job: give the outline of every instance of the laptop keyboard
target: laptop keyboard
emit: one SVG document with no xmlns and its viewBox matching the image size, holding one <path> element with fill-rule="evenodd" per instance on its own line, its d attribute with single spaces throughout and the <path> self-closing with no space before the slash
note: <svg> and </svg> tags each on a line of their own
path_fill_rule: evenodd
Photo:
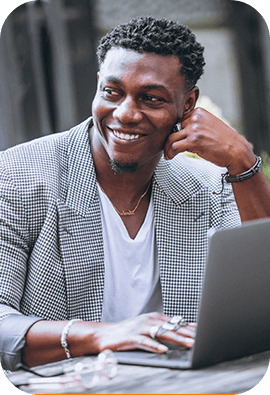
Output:
<svg viewBox="0 0 270 395">
<path fill-rule="evenodd" d="M 167 368 L 182 369 L 188 369 L 191 367 L 192 351 L 191 349 L 180 348 L 176 349 L 170 349 L 164 354 L 153 353 L 145 351 L 133 350 L 135 351 L 127 351 L 115 352 L 115 355 L 119 363 L 126 364 L 146 366 L 161 367 Z"/>
<path fill-rule="evenodd" d="M 191 357 L 191 349 L 183 348 L 177 349 L 170 349 L 164 354 L 156 354 L 148 353 L 150 354 L 146 357 L 150 359 L 153 358 L 161 360 L 174 360 L 189 361 Z"/>
</svg>

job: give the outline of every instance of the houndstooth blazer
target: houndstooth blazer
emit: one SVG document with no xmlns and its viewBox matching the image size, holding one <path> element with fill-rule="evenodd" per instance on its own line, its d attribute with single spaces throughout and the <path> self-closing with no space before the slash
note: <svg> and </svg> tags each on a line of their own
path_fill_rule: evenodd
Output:
<svg viewBox="0 0 270 395">
<path fill-rule="evenodd" d="M 104 262 L 102 229 L 99 198 L 96 185 L 95 170 L 87 134 L 89 119 L 68 131 L 48 136 L 12 148 L 2 153 L 0 159 L 0 307 L 1 319 L 14 312 L 26 315 L 31 315 L 51 320 L 64 320 L 74 318 L 97 321 L 101 319 L 104 281 Z M 239 215 L 230 186 L 226 186 L 224 192 L 218 196 L 211 193 L 221 189 L 221 169 L 207 162 L 178 155 L 175 159 L 168 161 L 161 159 L 154 174 L 152 187 L 158 254 L 164 309 L 164 313 L 171 315 L 180 314 L 190 321 L 195 321 L 203 276 L 207 247 L 207 233 L 210 228 L 235 226 L 240 223 Z"/>
</svg>

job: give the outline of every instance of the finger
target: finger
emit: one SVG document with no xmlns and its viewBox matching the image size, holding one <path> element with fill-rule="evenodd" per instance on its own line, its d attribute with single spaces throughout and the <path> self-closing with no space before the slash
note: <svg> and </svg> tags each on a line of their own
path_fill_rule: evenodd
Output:
<svg viewBox="0 0 270 395">
<path fill-rule="evenodd" d="M 196 329 L 195 327 L 187 326 L 185 327 L 181 327 L 177 329 L 176 333 L 180 334 L 181 336 L 193 338 L 194 340 L 196 333 Z"/>
<path fill-rule="evenodd" d="M 189 322 L 188 327 L 192 329 L 194 334 L 196 334 L 197 324 L 198 323 L 190 323 Z"/>
<path fill-rule="evenodd" d="M 190 338 L 194 339 L 196 333 L 195 328 L 184 326 L 186 327 L 181 327 L 176 330 L 172 331 L 168 331 L 168 336 L 174 336 L 172 337 L 178 336 Z"/>
<path fill-rule="evenodd" d="M 127 342 L 123 345 L 119 346 L 116 351 L 125 351 L 129 350 L 140 349 L 156 353 L 164 353 L 168 351 L 168 347 L 151 338 L 147 336 L 141 335 L 140 335 L 136 337 L 131 341 Z"/>
<path fill-rule="evenodd" d="M 172 152 L 174 151 L 174 147 L 171 147 L 175 144 L 175 143 L 181 141 L 183 141 L 188 137 L 187 130 L 180 130 L 180 131 L 170 134 L 167 139 L 164 148 L 164 158 L 168 160 L 168 159 L 172 159 Z"/>
<path fill-rule="evenodd" d="M 189 348 L 193 347 L 194 343 L 194 338 L 189 336 L 187 336 L 187 334 L 182 332 L 181 334 L 175 331 L 166 331 L 166 333 L 159 334 L 157 332 L 156 337 L 159 341 L 164 342 L 167 344 L 180 345 L 178 346 Z"/>
<path fill-rule="evenodd" d="M 140 341 L 138 345 L 138 349 L 143 349 L 143 350 L 152 352 L 157 353 L 164 353 L 168 351 L 168 347 L 162 344 L 157 341 L 153 340 L 153 339 L 146 336 L 145 335 L 141 341 Z"/>
<path fill-rule="evenodd" d="M 192 152 L 191 146 L 186 133 L 185 134 L 183 133 L 182 135 L 178 136 L 178 139 L 174 138 L 175 139 L 168 139 L 165 145 L 164 152 L 164 158 L 167 160 L 173 159 L 177 154 L 182 153 L 186 151 Z M 179 132 L 180 133 L 183 131 Z"/>
<path fill-rule="evenodd" d="M 188 123 L 190 118 L 191 118 L 194 113 L 194 111 L 197 109 L 193 109 L 193 110 L 188 112 L 184 114 L 182 118 L 181 118 L 179 122 L 181 123 L 181 128 L 184 129 Z"/>
<path fill-rule="evenodd" d="M 172 158 L 179 153 L 187 151 L 193 152 L 190 143 L 192 142 L 188 140 L 188 136 L 189 136 L 192 129 L 193 128 L 189 128 L 189 125 L 192 125 L 195 121 L 196 125 L 197 125 L 202 117 L 200 108 L 196 108 L 191 111 L 187 113 L 180 119 L 181 127 L 182 129 L 178 132 L 171 134 L 168 138 L 165 145 L 164 150 L 164 158 L 168 160 Z"/>
</svg>

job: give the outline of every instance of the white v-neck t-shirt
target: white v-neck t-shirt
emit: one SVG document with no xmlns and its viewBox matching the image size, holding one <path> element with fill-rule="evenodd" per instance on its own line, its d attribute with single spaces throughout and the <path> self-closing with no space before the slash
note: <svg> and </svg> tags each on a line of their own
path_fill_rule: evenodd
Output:
<svg viewBox="0 0 270 395">
<path fill-rule="evenodd" d="M 146 216 L 142 225 L 134 240 L 130 237 L 124 223 L 107 196 L 98 185 L 101 208 L 105 265 L 105 278 L 102 317 L 101 322 L 115 322 L 136 316 L 140 314 L 155 311 L 163 312 L 157 250 L 155 236 L 154 216 L 152 198 L 151 198 Z"/>
</svg>

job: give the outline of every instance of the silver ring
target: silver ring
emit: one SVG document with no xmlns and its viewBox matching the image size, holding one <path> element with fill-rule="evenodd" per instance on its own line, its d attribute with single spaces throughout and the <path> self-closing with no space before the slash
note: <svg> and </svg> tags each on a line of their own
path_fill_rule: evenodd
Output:
<svg viewBox="0 0 270 395">
<path fill-rule="evenodd" d="M 187 326 L 188 324 L 182 316 L 173 316 L 171 320 L 170 321 L 170 322 L 178 325 L 178 327 L 183 326 Z"/>
<path fill-rule="evenodd" d="M 183 326 L 187 326 L 187 323 L 182 316 L 173 316 L 171 319 L 171 320 L 165 322 L 161 327 L 161 328 L 165 330 L 176 331 L 179 327 Z"/>
<path fill-rule="evenodd" d="M 151 327 L 150 330 L 150 337 L 155 340 L 156 340 L 156 337 L 155 337 L 160 327 L 160 326 L 155 325 Z"/>
<path fill-rule="evenodd" d="M 172 132 L 175 133 L 182 130 L 182 126 L 180 122 L 176 124 L 175 124 L 173 128 Z"/>
</svg>

